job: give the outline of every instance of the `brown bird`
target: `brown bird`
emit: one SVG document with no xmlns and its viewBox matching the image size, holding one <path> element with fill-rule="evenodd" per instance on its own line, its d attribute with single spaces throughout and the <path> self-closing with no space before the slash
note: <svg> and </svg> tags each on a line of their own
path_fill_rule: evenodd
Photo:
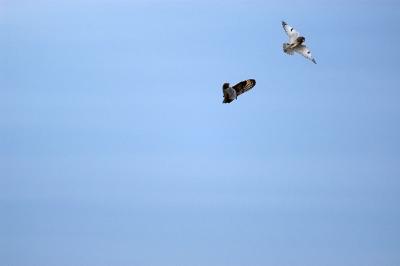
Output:
<svg viewBox="0 0 400 266">
<path fill-rule="evenodd" d="M 224 83 L 222 88 L 223 90 L 223 96 L 224 98 L 223 103 L 229 103 L 236 99 L 237 99 L 237 97 L 245 92 L 249 91 L 251 89 L 256 85 L 256 81 L 253 79 L 249 79 L 240 82 L 235 85 L 231 87 L 229 83 Z"/>
</svg>

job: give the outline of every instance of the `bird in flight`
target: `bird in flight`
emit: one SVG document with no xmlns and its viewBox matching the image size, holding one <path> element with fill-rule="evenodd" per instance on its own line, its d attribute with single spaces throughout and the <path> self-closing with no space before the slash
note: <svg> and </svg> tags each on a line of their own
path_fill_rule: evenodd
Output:
<svg viewBox="0 0 400 266">
<path fill-rule="evenodd" d="M 288 54 L 292 56 L 295 51 L 311 61 L 316 64 L 316 62 L 311 53 L 311 52 L 304 43 L 305 42 L 305 38 L 291 26 L 286 23 L 286 22 L 282 21 L 282 25 L 289 38 L 289 42 L 283 44 L 283 51 Z"/>
<path fill-rule="evenodd" d="M 249 79 L 240 82 L 235 85 L 231 87 L 229 83 L 224 83 L 222 88 L 223 90 L 223 96 L 224 98 L 223 103 L 229 103 L 236 99 L 237 99 L 237 97 L 245 92 L 249 91 L 251 89 L 256 85 L 256 81 L 253 79 Z"/>
</svg>

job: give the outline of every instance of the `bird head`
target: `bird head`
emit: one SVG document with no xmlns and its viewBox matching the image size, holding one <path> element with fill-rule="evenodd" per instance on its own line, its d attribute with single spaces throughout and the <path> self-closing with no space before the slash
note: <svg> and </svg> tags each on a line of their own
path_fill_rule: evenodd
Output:
<svg viewBox="0 0 400 266">
<path fill-rule="evenodd" d="M 297 38 L 297 42 L 300 44 L 304 43 L 305 41 L 305 37 L 301 36 Z"/>
<path fill-rule="evenodd" d="M 224 83 L 223 86 L 224 91 L 225 89 L 229 88 L 230 83 L 229 85 L 229 83 Z"/>
</svg>

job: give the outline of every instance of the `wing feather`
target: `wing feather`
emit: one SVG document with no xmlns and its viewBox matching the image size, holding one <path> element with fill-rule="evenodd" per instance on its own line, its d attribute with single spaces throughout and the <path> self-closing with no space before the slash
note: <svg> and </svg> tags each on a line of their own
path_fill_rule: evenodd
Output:
<svg viewBox="0 0 400 266">
<path fill-rule="evenodd" d="M 301 45 L 297 47 L 293 50 L 296 52 L 300 54 L 306 58 L 310 60 L 314 63 L 316 64 L 316 62 L 312 55 L 310 50 L 304 45 Z"/>
<path fill-rule="evenodd" d="M 251 89 L 256 85 L 256 81 L 253 79 L 247 79 L 249 80 L 242 81 L 233 86 L 232 88 L 235 89 L 237 96 L 238 96 L 244 93 L 245 92 L 249 91 Z"/>
<path fill-rule="evenodd" d="M 289 25 L 284 21 L 282 21 L 282 25 L 289 38 L 289 43 L 294 43 L 296 40 L 300 35 L 300 33 L 296 31 L 293 27 Z"/>
</svg>

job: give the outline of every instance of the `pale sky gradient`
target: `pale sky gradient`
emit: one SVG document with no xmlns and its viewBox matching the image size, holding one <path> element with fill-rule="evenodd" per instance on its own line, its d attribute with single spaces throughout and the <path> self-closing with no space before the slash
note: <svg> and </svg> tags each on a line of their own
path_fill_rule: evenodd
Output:
<svg viewBox="0 0 400 266">
<path fill-rule="evenodd" d="M 399 44 L 400 1 L 218 1 L 49 1 L 2 1 L 0 6 L 0 264 L 10 266 L 129 266 L 265 266 L 351 266 L 400 266 L 400 107 Z M 287 40 L 280 21 L 285 20 L 303 34 L 317 61 L 317 66 L 298 55 L 290 56 L 283 54 L 281 44 Z M 222 105 L 222 82 L 234 83 L 248 78 L 257 79 L 257 86 L 230 105 Z"/>
</svg>

